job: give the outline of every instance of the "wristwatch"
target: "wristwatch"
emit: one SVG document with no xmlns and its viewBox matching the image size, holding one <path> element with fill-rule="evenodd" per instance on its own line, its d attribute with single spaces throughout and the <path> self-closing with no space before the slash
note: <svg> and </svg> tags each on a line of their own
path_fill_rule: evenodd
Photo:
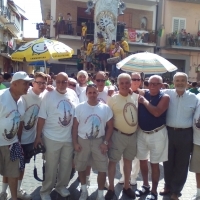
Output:
<svg viewBox="0 0 200 200">
<path fill-rule="evenodd" d="M 106 145 L 108 145 L 108 141 L 105 140 L 103 143 Z"/>
</svg>

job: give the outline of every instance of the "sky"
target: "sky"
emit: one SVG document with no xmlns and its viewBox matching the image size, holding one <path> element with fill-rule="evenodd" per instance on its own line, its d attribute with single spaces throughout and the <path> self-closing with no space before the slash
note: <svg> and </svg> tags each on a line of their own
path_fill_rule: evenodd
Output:
<svg viewBox="0 0 200 200">
<path fill-rule="evenodd" d="M 24 10 L 25 10 L 26 13 L 25 14 L 26 18 L 28 18 L 28 20 L 24 20 L 24 37 L 35 38 L 39 37 L 38 36 L 38 31 L 36 29 L 36 23 L 42 23 L 42 19 L 40 5 L 40 0 L 14 0 L 15 4 L 16 4 Z"/>
</svg>

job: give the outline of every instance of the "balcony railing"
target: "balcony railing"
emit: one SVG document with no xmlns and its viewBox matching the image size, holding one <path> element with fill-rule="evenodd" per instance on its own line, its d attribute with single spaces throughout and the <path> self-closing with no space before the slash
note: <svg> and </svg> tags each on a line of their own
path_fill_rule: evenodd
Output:
<svg viewBox="0 0 200 200">
<path fill-rule="evenodd" d="M 170 33 L 172 34 L 167 34 L 166 37 L 166 46 L 176 46 L 181 48 L 181 47 L 185 48 L 183 47 L 200 47 L 200 36 L 193 34 L 187 33 L 189 34 L 185 34 L 185 36 L 181 35 L 181 33 Z"/>
<path fill-rule="evenodd" d="M 20 31 L 21 28 L 20 23 L 16 16 L 12 16 L 10 20 L 11 23 L 14 23 L 18 30 Z"/>
<path fill-rule="evenodd" d="M 1 15 L 5 16 L 6 19 L 7 17 L 10 21 L 11 17 L 11 12 L 9 8 L 5 6 L 1 6 L 0 10 L 1 8 Z"/>
<path fill-rule="evenodd" d="M 6 53 L 11 55 L 15 50 L 14 50 L 11 48 L 6 44 L 5 43 L 5 47 L 2 51 L 1 49 L 1 53 Z"/>
</svg>

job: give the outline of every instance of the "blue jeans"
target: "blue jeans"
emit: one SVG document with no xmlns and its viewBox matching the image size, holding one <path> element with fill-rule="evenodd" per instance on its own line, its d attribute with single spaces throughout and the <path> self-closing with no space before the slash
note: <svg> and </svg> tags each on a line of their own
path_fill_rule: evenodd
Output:
<svg viewBox="0 0 200 200">
<path fill-rule="evenodd" d="M 117 68 L 115 64 L 113 65 L 112 66 L 111 76 L 114 78 L 118 76 L 119 74 L 119 69 Z"/>
</svg>

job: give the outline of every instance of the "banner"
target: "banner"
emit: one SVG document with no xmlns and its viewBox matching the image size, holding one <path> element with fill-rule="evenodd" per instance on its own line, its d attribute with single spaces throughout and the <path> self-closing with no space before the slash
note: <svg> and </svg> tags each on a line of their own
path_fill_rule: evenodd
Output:
<svg viewBox="0 0 200 200">
<path fill-rule="evenodd" d="M 148 43 L 149 33 L 148 31 L 142 30 L 128 29 L 124 29 L 124 36 L 126 41 L 129 42 L 145 43 Z"/>
</svg>

